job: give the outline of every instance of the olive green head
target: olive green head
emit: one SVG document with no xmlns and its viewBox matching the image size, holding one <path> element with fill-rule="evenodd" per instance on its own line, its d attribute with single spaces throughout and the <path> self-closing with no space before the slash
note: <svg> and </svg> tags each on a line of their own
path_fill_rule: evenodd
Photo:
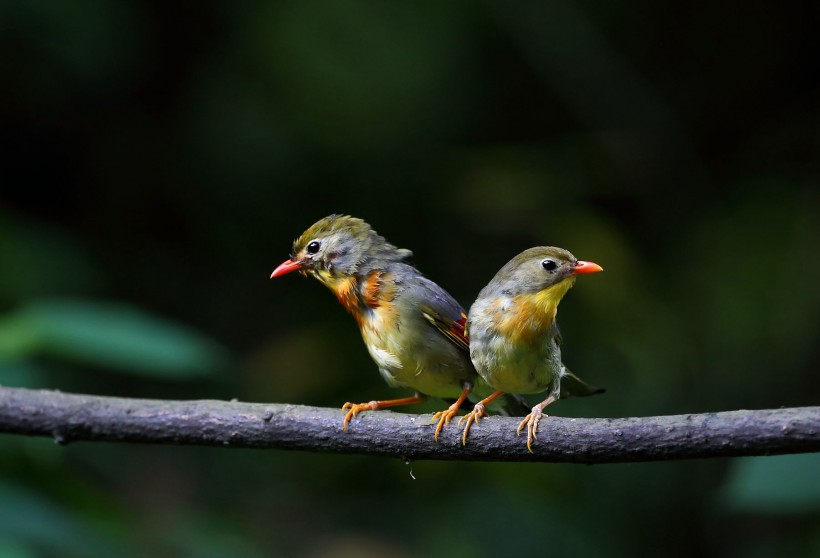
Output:
<svg viewBox="0 0 820 558">
<path fill-rule="evenodd" d="M 497 274 L 483 290 L 479 296 L 496 295 L 502 294 L 512 296 L 537 293 L 566 281 L 567 288 L 573 284 L 576 276 L 580 274 L 602 271 L 600 266 L 591 262 L 578 261 L 569 251 L 556 247 L 535 247 L 524 251 L 513 258 L 499 270 Z"/>
<path fill-rule="evenodd" d="M 272 277 L 280 276 L 297 270 L 304 274 L 311 274 L 322 280 L 345 277 L 355 274 L 366 263 L 403 261 L 412 256 L 412 251 L 397 248 L 375 232 L 370 225 L 361 219 L 349 216 L 334 214 L 320 220 L 309 228 L 298 238 L 294 241 L 291 258 L 282 264 L 273 272 Z"/>
</svg>

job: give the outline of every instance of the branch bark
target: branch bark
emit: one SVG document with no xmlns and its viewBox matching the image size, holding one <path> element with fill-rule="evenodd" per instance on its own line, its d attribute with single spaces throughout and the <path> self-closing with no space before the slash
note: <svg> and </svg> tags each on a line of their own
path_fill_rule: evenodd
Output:
<svg viewBox="0 0 820 558">
<path fill-rule="evenodd" d="M 452 422 L 435 443 L 429 415 L 415 415 L 383 411 L 362 413 L 352 421 L 346 433 L 341 428 L 343 414 L 340 410 L 285 404 L 257 404 L 206 400 L 194 401 L 145 400 L 70 394 L 53 391 L 0 387 L 0 433 L 51 437 L 59 444 L 80 441 L 104 441 L 280 449 L 377 455 L 406 459 L 567 462 L 589 464 L 820 452 L 820 407 L 810 407 L 633 418 L 570 419 L 551 416 L 541 421 L 538 440 L 533 444 L 533 454 L 527 451 L 525 438 L 514 434 L 520 419 L 496 416 L 486 418 L 472 428 L 467 446 L 462 446 L 460 432 Z"/>
</svg>

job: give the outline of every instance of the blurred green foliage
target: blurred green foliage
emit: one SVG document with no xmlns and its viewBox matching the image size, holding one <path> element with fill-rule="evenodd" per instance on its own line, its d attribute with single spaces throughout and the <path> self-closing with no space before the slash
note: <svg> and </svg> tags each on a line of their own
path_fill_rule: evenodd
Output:
<svg viewBox="0 0 820 558">
<path fill-rule="evenodd" d="M 288 256 L 291 240 L 326 213 L 345 212 L 364 218 L 395 244 L 413 249 L 418 267 L 466 305 L 509 257 L 534 244 L 556 244 L 603 265 L 606 273 L 579 282 L 560 306 L 565 362 L 586 379 L 608 389 L 606 396 L 558 403 L 551 412 L 567 416 L 628 416 L 817 404 L 820 318 L 820 191 L 818 185 L 820 72 L 816 10 L 804 3 L 697 4 L 554 2 L 243 2 L 40 2 L 1 0 L 0 10 L 0 384 L 141 397 L 242 399 L 334 406 L 393 394 L 379 377 L 352 322 L 328 292 L 312 281 L 291 277 L 269 283 L 270 270 Z M 353 456 L 98 444 L 56 446 L 51 440 L 0 437 L 0 557 L 183 556 L 486 556 L 543 552 L 576 555 L 756 556 L 820 554 L 820 478 L 816 455 L 593 467 L 465 463 L 409 463 Z M 440 409 L 435 400 L 412 410 Z"/>
<path fill-rule="evenodd" d="M 724 497 L 727 504 L 736 509 L 752 513 L 768 514 L 799 515 L 814 512 L 820 507 L 820 483 L 806 483 L 805 479 L 815 476 L 820 468 L 820 454 L 810 454 L 779 456 L 768 459 L 740 459 L 733 463 L 733 470 L 729 481 L 724 488 Z"/>
<path fill-rule="evenodd" d="M 113 303 L 93 303 L 76 300 L 48 300 L 30 304 L 0 321 L 0 361 L 28 360 L 41 356 L 105 368 L 111 371 L 123 370 L 164 378 L 196 376 L 211 372 L 221 359 L 214 343 L 180 327 L 146 315 L 136 309 Z"/>
</svg>

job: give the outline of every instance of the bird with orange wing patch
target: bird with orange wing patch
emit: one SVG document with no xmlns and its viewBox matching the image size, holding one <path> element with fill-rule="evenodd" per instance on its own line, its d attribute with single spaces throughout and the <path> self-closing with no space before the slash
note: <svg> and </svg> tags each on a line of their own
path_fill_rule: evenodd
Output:
<svg viewBox="0 0 820 558">
<path fill-rule="evenodd" d="M 356 321 L 368 351 L 388 386 L 414 389 L 415 395 L 405 398 L 345 404 L 344 430 L 359 412 L 422 402 L 428 396 L 457 400 L 450 407 L 433 415 L 433 421 L 438 420 L 434 435 L 436 439 L 470 394 L 478 378 L 468 354 L 468 342 L 464 333 L 466 314 L 453 297 L 407 262 L 413 252 L 391 245 L 362 219 L 334 214 L 320 220 L 305 231 L 294 243 L 291 257 L 275 269 L 270 278 L 278 277 L 295 271 L 312 276 L 331 290 Z"/>
</svg>

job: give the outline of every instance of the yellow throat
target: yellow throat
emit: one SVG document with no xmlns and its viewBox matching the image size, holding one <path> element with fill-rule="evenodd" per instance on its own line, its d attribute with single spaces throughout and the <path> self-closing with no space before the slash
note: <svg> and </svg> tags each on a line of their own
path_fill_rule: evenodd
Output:
<svg viewBox="0 0 820 558">
<path fill-rule="evenodd" d="M 548 331 L 556 317 L 558 304 L 575 282 L 575 276 L 571 276 L 556 284 L 532 294 L 527 293 L 513 297 L 513 309 L 505 313 L 497 322 L 498 331 L 516 343 L 525 343 L 537 341 Z"/>
</svg>

